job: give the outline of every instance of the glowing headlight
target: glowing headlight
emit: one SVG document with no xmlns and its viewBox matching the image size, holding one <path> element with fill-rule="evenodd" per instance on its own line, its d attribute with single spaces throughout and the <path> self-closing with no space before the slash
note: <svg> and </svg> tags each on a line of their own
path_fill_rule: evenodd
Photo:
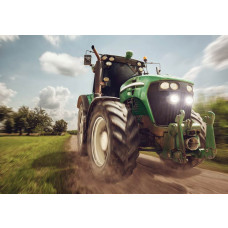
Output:
<svg viewBox="0 0 228 228">
<path fill-rule="evenodd" d="M 111 66 L 112 64 L 112 62 L 107 61 L 106 64 L 107 66 Z"/>
<path fill-rule="evenodd" d="M 164 82 L 160 84 L 160 88 L 164 90 L 168 89 L 169 87 L 169 83 L 168 82 Z"/>
<path fill-rule="evenodd" d="M 172 83 L 171 82 L 170 87 L 172 90 L 177 90 L 178 88 L 178 84 L 176 83 Z"/>
<path fill-rule="evenodd" d="M 106 56 L 102 56 L 102 60 L 104 61 L 107 60 L 108 57 Z"/>
<path fill-rule="evenodd" d="M 193 97 L 189 96 L 185 98 L 185 101 L 187 105 L 192 105 L 193 101 Z"/>
<path fill-rule="evenodd" d="M 178 95 L 174 94 L 170 96 L 169 99 L 170 103 L 175 104 L 177 104 L 179 102 L 180 98 Z"/>
<path fill-rule="evenodd" d="M 187 90 L 188 92 L 192 92 L 193 90 L 192 86 L 188 85 L 187 86 Z"/>
<path fill-rule="evenodd" d="M 110 57 L 109 60 L 110 61 L 114 61 L 115 58 L 114 57 Z"/>
<path fill-rule="evenodd" d="M 141 67 L 140 66 L 142 65 L 141 62 L 137 62 L 137 66 Z"/>
<path fill-rule="evenodd" d="M 144 68 L 140 67 L 137 69 L 141 72 L 144 70 L 142 69 Z"/>
</svg>

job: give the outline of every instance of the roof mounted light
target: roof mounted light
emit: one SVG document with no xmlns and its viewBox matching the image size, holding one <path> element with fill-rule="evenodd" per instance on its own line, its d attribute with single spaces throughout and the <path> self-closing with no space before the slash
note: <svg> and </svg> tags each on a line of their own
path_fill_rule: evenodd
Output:
<svg viewBox="0 0 228 228">
<path fill-rule="evenodd" d="M 108 57 L 104 55 L 104 57 L 103 55 L 101 59 L 104 61 L 107 60 Z"/>
<path fill-rule="evenodd" d="M 109 60 L 110 61 L 114 61 L 116 59 L 114 57 L 110 57 Z"/>
<path fill-rule="evenodd" d="M 112 64 L 112 62 L 107 61 L 106 64 L 107 66 L 111 66 Z"/>
</svg>

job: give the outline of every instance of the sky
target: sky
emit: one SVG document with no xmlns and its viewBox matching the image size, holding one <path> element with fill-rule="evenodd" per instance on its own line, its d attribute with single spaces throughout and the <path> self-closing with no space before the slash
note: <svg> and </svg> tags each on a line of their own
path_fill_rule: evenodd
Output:
<svg viewBox="0 0 228 228">
<path fill-rule="evenodd" d="M 80 94 L 88 94 L 92 92 L 93 74 L 89 66 L 83 66 L 83 57 L 86 51 L 90 49 L 94 44 L 99 53 L 111 54 L 124 56 L 127 50 L 132 50 L 134 54 L 133 58 L 142 60 L 147 55 L 148 61 L 159 62 L 161 65 L 161 74 L 174 76 L 180 78 L 184 78 L 194 82 L 194 89 L 196 96 L 200 93 L 206 93 L 211 96 L 220 93 L 220 95 L 228 97 L 228 36 L 161 36 L 153 35 L 141 36 L 137 35 L 131 36 L 103 36 L 81 36 L 77 35 L 65 36 L 8 36 L 0 35 L 0 105 L 6 105 L 16 110 L 23 105 L 33 108 L 37 106 L 44 108 L 51 116 L 55 120 L 63 118 L 68 122 L 68 129 L 77 129 L 77 100 Z M 151 66 L 149 69 L 150 74 L 155 74 L 155 66 Z M 97 58 L 93 55 L 93 64 Z"/>
</svg>

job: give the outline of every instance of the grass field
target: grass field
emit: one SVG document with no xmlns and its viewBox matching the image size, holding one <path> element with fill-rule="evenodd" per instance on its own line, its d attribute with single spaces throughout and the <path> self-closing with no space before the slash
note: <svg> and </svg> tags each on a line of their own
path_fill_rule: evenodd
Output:
<svg viewBox="0 0 228 228">
<path fill-rule="evenodd" d="M 207 169 L 220 172 L 228 173 L 228 144 L 220 144 L 218 145 L 217 146 L 217 153 L 216 157 L 212 160 L 206 160 L 201 164 L 198 167 L 205 169 Z M 156 152 L 147 152 L 141 151 L 141 153 L 157 157 L 159 157 Z"/>
<path fill-rule="evenodd" d="M 66 135 L 64 136 L 12 136 L 0 137 L 0 193 L 67 193 L 63 182 L 67 173 L 72 167 L 69 167 L 67 159 L 67 154 L 65 144 L 71 135 Z"/>
</svg>

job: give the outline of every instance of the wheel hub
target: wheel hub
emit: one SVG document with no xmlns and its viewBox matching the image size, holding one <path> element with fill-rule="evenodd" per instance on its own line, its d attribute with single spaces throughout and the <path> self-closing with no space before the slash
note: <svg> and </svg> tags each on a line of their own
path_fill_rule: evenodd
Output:
<svg viewBox="0 0 228 228">
<path fill-rule="evenodd" d="M 98 167 L 100 167 L 104 165 L 107 157 L 108 141 L 108 135 L 106 127 L 106 123 L 104 119 L 101 117 L 99 117 L 95 120 L 92 131 L 91 144 L 92 153 L 93 159 L 95 163 Z"/>
</svg>

